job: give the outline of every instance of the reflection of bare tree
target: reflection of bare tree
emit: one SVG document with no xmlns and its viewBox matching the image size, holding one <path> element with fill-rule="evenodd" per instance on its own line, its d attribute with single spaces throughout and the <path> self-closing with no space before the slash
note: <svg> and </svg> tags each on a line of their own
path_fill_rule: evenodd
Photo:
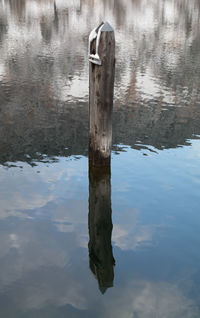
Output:
<svg viewBox="0 0 200 318">
<path fill-rule="evenodd" d="M 0 15 L 0 44 L 3 40 L 3 38 L 7 31 L 7 22 L 5 17 L 1 17 Z"/>
<path fill-rule="evenodd" d="M 51 41 L 52 33 L 52 25 L 48 23 L 48 20 L 47 22 L 45 16 L 42 16 L 40 23 L 41 31 L 41 33 L 43 38 L 47 43 Z"/>
<path fill-rule="evenodd" d="M 89 177 L 90 184 L 89 187 L 89 232 L 90 240 L 88 245 L 89 249 L 90 267 L 91 271 L 93 272 L 97 279 L 99 284 L 99 288 L 102 293 L 105 293 L 106 289 L 113 286 L 114 275 L 114 271 L 113 267 L 115 262 L 113 257 L 111 241 L 112 227 L 112 220 L 111 216 L 112 212 L 111 207 L 111 194 L 110 177 L 110 173 L 109 169 L 94 169 L 90 168 Z"/>
<path fill-rule="evenodd" d="M 58 9 L 57 11 L 56 1 L 54 0 L 54 26 L 56 31 L 58 32 L 59 24 Z"/>
<path fill-rule="evenodd" d="M 9 0 L 10 7 L 11 11 L 18 21 L 19 20 L 24 20 L 25 18 L 26 1 L 27 0 Z"/>
</svg>

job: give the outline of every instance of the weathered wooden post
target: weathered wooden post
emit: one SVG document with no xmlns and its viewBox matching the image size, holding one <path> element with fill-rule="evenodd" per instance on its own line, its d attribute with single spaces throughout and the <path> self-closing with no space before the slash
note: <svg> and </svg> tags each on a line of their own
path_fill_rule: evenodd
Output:
<svg viewBox="0 0 200 318">
<path fill-rule="evenodd" d="M 89 93 L 89 165 L 95 167 L 104 167 L 110 165 L 112 137 L 112 117 L 113 103 L 114 85 L 115 63 L 115 40 L 114 31 L 108 22 L 101 24 L 91 32 L 89 39 Z"/>
</svg>

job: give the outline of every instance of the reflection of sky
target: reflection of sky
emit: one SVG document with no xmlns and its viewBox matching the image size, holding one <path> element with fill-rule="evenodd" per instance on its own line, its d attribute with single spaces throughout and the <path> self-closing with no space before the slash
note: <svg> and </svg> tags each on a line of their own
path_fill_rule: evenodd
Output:
<svg viewBox="0 0 200 318">
<path fill-rule="evenodd" d="M 85 182 L 83 175 L 87 179 L 87 175 L 84 169 L 87 164 L 81 164 L 78 169 L 72 165 L 72 162 L 68 160 L 66 165 L 66 160 L 62 159 L 57 163 L 53 163 L 49 166 L 44 166 L 40 167 L 40 165 L 33 168 L 27 164 L 19 163 L 20 168 L 1 169 L 0 176 L 1 174 L 1 207 L 0 218 L 3 219 L 9 216 L 15 216 L 22 215 L 22 211 L 24 211 L 23 215 L 32 216 L 32 211 L 37 210 L 37 215 L 40 215 L 39 211 L 49 204 L 50 206 L 53 202 L 56 204 L 63 199 L 74 200 L 78 203 L 77 196 L 81 202 L 83 197 L 85 197 L 84 193 L 85 183 L 81 186 L 80 181 Z M 82 159 L 82 161 L 86 161 L 86 159 Z M 87 209 L 87 205 L 83 208 Z M 9 189 L 9 194 L 6 190 Z"/>
<path fill-rule="evenodd" d="M 113 232 L 112 239 L 116 263 L 114 288 L 110 289 L 103 298 L 98 291 L 95 280 L 89 270 L 88 263 L 88 184 L 87 159 L 83 157 L 79 159 L 58 158 L 58 161 L 51 164 L 39 163 L 35 167 L 19 162 L 16 167 L 10 168 L 1 167 L 0 171 L 1 181 L 0 190 L 1 210 L 0 214 L 1 222 L 0 273 L 1 291 L 19 310 L 36 311 L 38 316 L 53 311 L 57 315 L 63 311 L 70 315 L 72 308 L 77 317 L 87 313 L 86 317 L 101 316 L 132 317 L 133 313 L 141 318 L 152 317 L 198 317 L 200 312 L 196 300 L 199 296 L 198 288 L 199 258 L 197 253 L 199 245 L 198 217 L 200 184 L 199 153 L 199 141 L 195 140 L 190 146 L 154 153 L 148 150 L 136 151 L 128 148 L 118 156 L 113 154 L 112 169 L 112 198 Z M 98 309 L 94 306 L 98 301 Z"/>
</svg>

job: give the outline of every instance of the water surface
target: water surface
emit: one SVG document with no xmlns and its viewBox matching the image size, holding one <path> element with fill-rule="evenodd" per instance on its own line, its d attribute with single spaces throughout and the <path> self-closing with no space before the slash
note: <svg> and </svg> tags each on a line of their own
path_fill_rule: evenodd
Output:
<svg viewBox="0 0 200 318">
<path fill-rule="evenodd" d="M 0 316 L 10 318 L 37 317 L 70 317 L 177 318 L 200 317 L 200 272 L 199 239 L 200 144 L 200 34 L 199 30 L 200 8 L 198 0 L 131 0 L 85 0 L 52 1 L 48 0 L 0 0 L 0 225 Z M 102 21 L 108 20 L 115 29 L 116 43 L 116 69 L 112 164 L 111 174 L 89 175 L 87 154 L 88 134 L 88 34 Z"/>
</svg>

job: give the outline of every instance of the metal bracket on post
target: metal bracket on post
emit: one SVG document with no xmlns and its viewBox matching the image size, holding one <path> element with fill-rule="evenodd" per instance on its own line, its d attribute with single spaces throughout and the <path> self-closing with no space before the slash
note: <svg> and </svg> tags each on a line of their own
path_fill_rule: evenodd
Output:
<svg viewBox="0 0 200 318">
<path fill-rule="evenodd" d="M 89 61 L 94 64 L 101 66 L 102 64 L 101 60 L 98 53 L 99 53 L 99 45 L 101 33 L 101 29 L 103 28 L 104 24 L 104 22 L 102 22 L 99 26 L 91 31 L 89 38 Z M 91 51 L 91 47 L 92 43 L 96 38 L 96 51 L 94 55 Z"/>
</svg>

